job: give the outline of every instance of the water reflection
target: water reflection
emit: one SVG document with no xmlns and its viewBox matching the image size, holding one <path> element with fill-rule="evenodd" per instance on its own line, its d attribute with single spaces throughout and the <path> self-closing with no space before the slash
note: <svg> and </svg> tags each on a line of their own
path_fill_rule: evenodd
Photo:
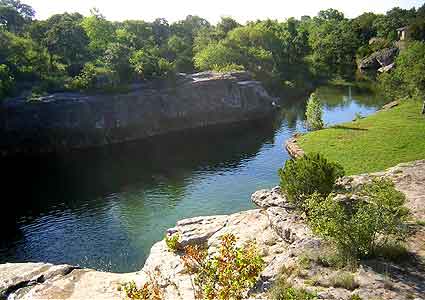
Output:
<svg viewBox="0 0 425 300">
<path fill-rule="evenodd" d="M 3 205 L 8 204 L 8 209 L 1 209 L 2 235 L 0 243 L 0 262 L 13 261 L 42 261 L 56 263 L 67 263 L 104 270 L 124 272 L 140 269 L 152 244 L 160 238 L 165 229 L 173 225 L 177 219 L 201 215 L 223 214 L 251 208 L 250 194 L 257 189 L 270 187 L 278 183 L 277 170 L 288 157 L 281 145 L 296 131 L 302 131 L 306 99 L 306 95 L 300 97 L 286 98 L 279 113 L 273 118 L 267 121 L 190 131 L 153 139 L 106 148 L 46 157 L 42 159 L 19 159 L 0 161 L 3 173 L 9 175 L 3 181 Z M 353 88 L 350 95 L 348 88 L 341 89 L 322 87 L 317 91 L 325 103 L 325 121 L 330 124 L 343 121 L 351 120 L 357 111 L 365 115 L 374 112 L 380 99 L 369 92 L 364 93 Z"/>
</svg>

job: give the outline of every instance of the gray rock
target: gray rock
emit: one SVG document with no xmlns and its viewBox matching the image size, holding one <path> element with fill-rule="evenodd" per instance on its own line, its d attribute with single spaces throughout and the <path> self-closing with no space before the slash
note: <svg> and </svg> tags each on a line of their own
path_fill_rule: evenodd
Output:
<svg viewBox="0 0 425 300">
<path fill-rule="evenodd" d="M 290 205 L 284 195 L 282 195 L 281 190 L 279 186 L 278 186 L 270 190 L 265 189 L 257 191 L 256 192 L 252 194 L 251 199 L 254 204 L 261 208 L 266 208 L 275 206 L 278 207 L 288 208 L 292 208 L 292 205 Z"/>
<path fill-rule="evenodd" d="M 260 82 L 253 80 L 247 72 L 236 72 L 223 74 L 208 72 L 190 75 L 182 75 L 174 82 L 152 82 L 131 86 L 127 93 L 89 95 L 78 93 L 59 93 L 40 98 L 39 101 L 28 102 L 11 99 L 0 104 L 0 155 L 31 152 L 50 152 L 81 148 L 100 146 L 136 140 L 180 130 L 266 118 L 276 110 L 274 103 L 277 99 L 269 95 Z"/>
<path fill-rule="evenodd" d="M 394 63 L 395 58 L 398 54 L 399 50 L 395 47 L 393 48 L 388 48 L 375 52 L 369 56 L 361 60 L 359 64 L 359 68 L 364 70 L 367 69 L 373 69 L 378 70 L 379 68 L 388 66 Z"/>
</svg>

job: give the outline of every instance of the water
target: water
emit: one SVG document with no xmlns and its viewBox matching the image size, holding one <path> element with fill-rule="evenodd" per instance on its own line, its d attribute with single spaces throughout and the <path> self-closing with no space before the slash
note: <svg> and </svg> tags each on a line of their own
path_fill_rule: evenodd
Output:
<svg viewBox="0 0 425 300">
<path fill-rule="evenodd" d="M 296 99 L 288 99 L 276 117 L 268 121 L 184 132 L 140 142 L 102 149 L 52 156 L 42 159 L 15 159 L 1 162 L 3 177 L 2 181 L 0 263 L 33 261 L 37 262 L 64 263 L 113 272 L 128 272 L 141 269 L 152 245 L 163 237 L 165 229 L 173 226 L 178 219 L 203 215 L 227 214 L 252 208 L 249 196 L 257 189 L 273 187 L 278 184 L 277 170 L 289 158 L 282 145 L 295 131 L 304 131 L 303 124 L 306 96 Z M 352 120 L 356 113 L 367 115 L 373 113 L 382 103 L 381 98 L 371 93 L 349 88 L 337 88 L 326 86 L 317 90 L 324 103 L 326 125 Z"/>
</svg>

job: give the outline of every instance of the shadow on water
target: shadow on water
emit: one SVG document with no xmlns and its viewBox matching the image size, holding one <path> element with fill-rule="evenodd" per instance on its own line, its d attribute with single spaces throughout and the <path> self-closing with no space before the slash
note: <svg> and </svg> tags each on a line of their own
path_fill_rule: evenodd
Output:
<svg viewBox="0 0 425 300">
<path fill-rule="evenodd" d="M 214 174 L 237 168 L 244 161 L 256 156 L 263 145 L 272 143 L 276 127 L 269 120 L 243 123 L 175 133 L 136 142 L 117 145 L 109 147 L 38 157 L 15 158 L 0 161 L 3 173 L 7 175 L 3 182 L 3 204 L 7 203 L 7 210 L 2 208 L 1 219 L 3 231 L 0 247 L 0 262 L 25 260 L 29 255 L 33 259 L 55 263 L 76 262 L 75 256 L 59 252 L 55 255 L 37 253 L 41 249 L 34 243 L 43 244 L 38 240 L 33 240 L 30 246 L 29 241 L 37 235 L 38 226 L 50 234 L 41 234 L 47 244 L 53 238 L 79 238 L 82 233 L 65 231 L 77 231 L 85 227 L 94 232 L 99 231 L 97 227 L 110 221 L 116 225 L 111 234 L 128 243 L 132 239 L 120 228 L 125 223 L 124 227 L 129 228 L 137 226 L 138 221 L 131 219 L 131 213 L 117 213 L 121 216 L 107 216 L 116 210 L 141 211 L 158 210 L 171 210 L 178 205 L 186 193 L 186 188 L 191 182 L 196 173 L 205 173 Z M 122 251 L 122 247 L 132 247 L 122 242 L 115 246 L 107 243 L 101 246 L 105 248 L 111 248 L 105 256 L 112 257 L 114 251 Z M 54 228 L 62 217 L 67 225 L 63 228 Z M 74 224 L 90 218 L 93 224 Z M 129 267 L 125 266 L 114 270 L 127 271 Z M 153 192 L 158 199 L 148 196 Z M 87 247 L 93 247 L 93 243 L 89 241 Z M 148 220 L 149 215 L 141 214 Z M 108 269 L 108 266 L 95 267 Z M 27 230 L 32 236 L 28 237 Z M 52 226 L 45 226 L 50 222 Z"/>
</svg>

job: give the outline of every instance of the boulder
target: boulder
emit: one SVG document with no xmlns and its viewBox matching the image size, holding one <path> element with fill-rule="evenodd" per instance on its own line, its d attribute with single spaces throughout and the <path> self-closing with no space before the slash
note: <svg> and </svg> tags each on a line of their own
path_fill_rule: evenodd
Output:
<svg viewBox="0 0 425 300">
<path fill-rule="evenodd" d="M 251 201 L 256 205 L 261 208 L 266 208 L 275 206 L 278 207 L 288 208 L 292 208 L 292 206 L 287 200 L 285 196 L 283 195 L 279 186 L 278 186 L 270 190 L 266 189 L 265 189 L 254 192 L 251 197 Z"/>
<path fill-rule="evenodd" d="M 386 67 L 394 63 L 395 58 L 398 54 L 399 52 L 398 48 L 394 47 L 395 48 L 386 48 L 382 50 L 374 52 L 374 53 L 367 57 L 363 59 L 359 62 L 359 69 L 364 70 L 368 69 L 372 69 L 377 70 L 382 67 Z"/>
</svg>

